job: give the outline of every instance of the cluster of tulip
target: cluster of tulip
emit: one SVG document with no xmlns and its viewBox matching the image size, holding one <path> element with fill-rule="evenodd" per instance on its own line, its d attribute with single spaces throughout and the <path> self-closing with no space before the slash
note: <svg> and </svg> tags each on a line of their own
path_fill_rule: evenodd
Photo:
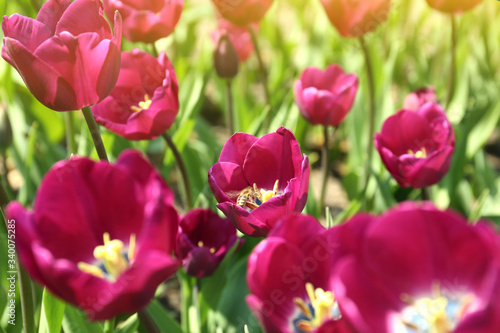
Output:
<svg viewBox="0 0 500 333">
<path fill-rule="evenodd" d="M 165 131 L 173 125 L 179 111 L 179 83 L 173 66 L 165 52 L 157 54 L 154 42 L 173 33 L 183 11 L 183 0 L 126 1 L 120 0 L 48 0 L 34 19 L 15 14 L 4 18 L 2 57 L 18 71 L 30 92 L 42 104 L 58 112 L 82 109 L 101 161 L 75 156 L 56 163 L 42 179 L 31 210 L 2 198 L 6 218 L 15 220 L 19 261 L 32 279 L 61 299 L 82 309 L 91 321 L 109 320 L 119 315 L 143 311 L 154 296 L 158 286 L 180 270 L 197 279 L 212 276 L 231 249 L 238 250 L 251 236 L 264 238 L 252 249 L 247 261 L 248 306 L 266 332 L 339 332 L 343 333 L 418 332 L 500 332 L 500 237 L 490 222 L 485 220 L 472 224 L 452 210 L 440 210 L 430 201 L 402 203 L 378 216 L 360 212 L 341 224 L 326 229 L 312 216 L 301 214 L 308 201 L 310 162 L 292 131 L 284 127 L 259 137 L 246 133 L 234 133 L 228 120 L 231 134 L 221 151 L 218 161 L 208 171 L 208 184 L 225 219 L 210 209 L 193 208 L 187 184 L 184 216 L 180 216 L 174 193 L 149 161 L 137 150 L 124 150 L 112 164 L 108 162 L 96 123 L 127 140 L 153 140 L 162 135 L 176 149 Z M 385 120 L 378 134 L 373 129 L 373 99 L 369 110 L 370 124 L 368 166 L 374 146 L 387 170 L 400 187 L 425 188 L 440 182 L 449 170 L 455 148 L 455 132 L 433 88 L 422 88 L 408 95 L 402 108 Z M 325 127 L 324 161 L 328 160 L 328 127 L 339 128 L 355 103 L 359 85 L 358 75 L 346 73 L 337 63 L 323 70 L 308 66 L 291 87 L 299 112 L 309 123 Z M 237 74 L 239 64 L 255 53 L 265 79 L 265 72 L 256 39 L 260 21 L 274 2 L 270 0 L 212 0 L 219 14 L 217 31 L 213 33 L 215 71 L 229 83 Z M 328 17 L 342 37 L 357 37 L 365 47 L 364 36 L 386 20 L 391 7 L 390 1 L 320 0 Z M 426 0 L 431 7 L 453 15 L 474 8 L 480 1 Z M 122 52 L 122 38 L 153 45 L 153 55 L 138 48 Z M 367 77 L 371 79 L 370 58 L 366 56 Z M 179 169 L 184 168 L 182 158 L 177 154 Z M 322 183 L 327 184 L 329 164 Z M 373 82 L 367 84 L 373 98 Z"/>
</svg>

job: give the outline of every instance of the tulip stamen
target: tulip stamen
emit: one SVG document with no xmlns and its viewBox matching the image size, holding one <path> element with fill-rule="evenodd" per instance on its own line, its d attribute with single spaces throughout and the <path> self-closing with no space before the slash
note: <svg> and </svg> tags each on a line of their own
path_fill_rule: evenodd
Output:
<svg viewBox="0 0 500 333">
<path fill-rule="evenodd" d="M 279 180 L 276 180 L 272 191 L 267 190 L 257 187 L 256 183 L 253 184 L 253 187 L 249 186 L 240 192 L 236 201 L 240 207 L 247 207 L 251 210 L 255 209 L 265 202 L 278 195 L 279 184 Z"/>
<path fill-rule="evenodd" d="M 96 247 L 93 252 L 93 256 L 97 261 L 95 265 L 82 262 L 77 263 L 78 268 L 84 272 L 100 278 L 106 278 L 114 282 L 124 271 L 128 269 L 135 258 L 136 240 L 135 234 L 131 234 L 128 249 L 126 249 L 122 241 L 117 239 L 111 240 L 109 233 L 103 233 L 103 244 Z"/>
<path fill-rule="evenodd" d="M 415 156 L 415 157 L 420 159 L 421 158 L 427 158 L 427 153 L 425 147 L 423 147 L 423 148 L 415 152 L 414 153 L 412 149 L 408 150 L 408 154 Z"/>
<path fill-rule="evenodd" d="M 325 291 L 321 288 L 316 288 L 309 282 L 305 285 L 307 294 L 309 299 L 307 303 L 300 298 L 294 298 L 294 302 L 300 310 L 299 317 L 293 322 L 298 332 L 305 333 L 313 331 L 319 327 L 325 322 L 329 320 L 336 320 L 340 318 L 340 314 L 338 311 L 338 306 L 332 291 Z"/>
<path fill-rule="evenodd" d="M 144 101 L 140 101 L 137 106 L 134 105 L 130 106 L 130 109 L 134 112 L 139 112 L 143 110 L 147 110 L 151 105 L 152 101 L 147 93 L 146 92 L 144 99 Z"/>
</svg>

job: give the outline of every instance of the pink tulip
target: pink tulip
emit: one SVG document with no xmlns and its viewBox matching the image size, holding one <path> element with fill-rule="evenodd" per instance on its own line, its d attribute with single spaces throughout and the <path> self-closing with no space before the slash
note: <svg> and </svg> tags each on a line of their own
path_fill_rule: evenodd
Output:
<svg viewBox="0 0 500 333">
<path fill-rule="evenodd" d="M 157 59 L 143 50 L 135 49 L 130 52 L 123 52 L 121 56 L 121 68 L 117 83 L 110 95 L 91 109 L 98 123 L 112 131 L 130 140 L 148 140 L 153 139 L 165 132 L 174 122 L 179 109 L 178 92 L 178 82 L 172 65 L 163 51 Z"/>
<path fill-rule="evenodd" d="M 438 103 L 437 96 L 434 87 L 425 88 L 425 87 L 416 90 L 408 95 L 405 99 L 403 103 L 403 109 L 412 110 L 416 111 L 417 110 L 426 103 L 429 102 L 434 103 Z"/>
<path fill-rule="evenodd" d="M 122 21 L 119 14 L 114 15 L 114 37 L 109 25 L 102 14 L 102 6 L 99 0 L 50 0 L 42 6 L 36 19 L 28 18 L 15 13 L 9 17 L 4 16 L 2 27 L 4 33 L 2 57 L 18 71 L 30 91 L 42 104 L 56 111 L 76 110 L 96 103 L 108 96 L 115 84 L 119 74 Z"/>
<path fill-rule="evenodd" d="M 295 101 L 302 115 L 306 120 L 315 125 L 336 126 L 342 122 L 353 105 L 355 96 L 358 88 L 358 80 L 356 75 L 352 74 L 345 74 L 340 66 L 333 64 L 328 67 L 324 72 L 319 69 L 312 67 L 305 69 L 302 73 L 301 77 L 295 82 L 294 89 Z"/>
<path fill-rule="evenodd" d="M 125 38 L 133 42 L 152 43 L 159 39 L 170 35 L 173 31 L 180 18 L 184 4 L 184 0 L 153 0 L 149 1 L 135 0 L 103 0 L 106 16 L 111 17 L 115 11 L 119 11 L 123 18 L 123 34 Z"/>
<path fill-rule="evenodd" d="M 274 0 L 212 0 L 218 11 L 224 18 L 240 26 L 245 26 L 254 23 L 258 23 L 263 17 L 272 4 Z"/>
<path fill-rule="evenodd" d="M 388 14 L 390 7 L 390 0 L 373 0 L 368 1 L 364 0 L 321 0 L 324 8 L 331 22 L 343 37 L 360 37 L 371 31 L 375 30 L 379 25 L 387 19 Z"/>
</svg>

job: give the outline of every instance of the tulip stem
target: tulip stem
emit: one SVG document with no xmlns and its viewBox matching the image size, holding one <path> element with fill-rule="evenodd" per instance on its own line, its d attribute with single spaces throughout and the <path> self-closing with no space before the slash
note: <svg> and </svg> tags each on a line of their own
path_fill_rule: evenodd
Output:
<svg viewBox="0 0 500 333">
<path fill-rule="evenodd" d="M 430 199 L 430 192 L 428 187 L 422 187 L 421 190 L 421 197 L 422 201 L 429 201 Z"/>
<path fill-rule="evenodd" d="M 450 53 L 451 57 L 450 66 L 450 71 L 448 79 L 448 93 L 446 103 L 446 108 L 448 108 L 453 97 L 454 93 L 455 70 L 456 64 L 456 33 L 457 35 L 456 28 L 456 21 L 454 15 L 450 13 L 451 27 L 451 48 Z"/>
<path fill-rule="evenodd" d="M 160 333 L 160 331 L 156 324 L 146 310 L 143 310 L 138 312 L 138 317 L 141 324 L 144 329 L 147 333 Z"/>
<path fill-rule="evenodd" d="M 10 200 L 4 187 L 2 182 L 0 182 L 0 207 L 4 216 L 5 220 L 6 218 L 5 209 Z"/>
<path fill-rule="evenodd" d="M 249 25 L 248 29 L 251 36 L 257 58 L 258 61 L 261 74 L 262 85 L 263 85 L 265 96 L 265 100 L 266 104 L 270 106 L 271 105 L 270 98 L 270 93 L 268 87 L 268 80 L 267 71 L 262 58 L 260 49 L 257 36 L 256 35 L 254 29 L 250 26 Z"/>
<path fill-rule="evenodd" d="M 69 157 L 70 156 L 76 153 L 76 143 L 74 137 L 74 122 L 73 117 L 74 119 L 73 111 L 69 111 L 64 113 L 64 117 L 66 130 L 66 143 Z"/>
<path fill-rule="evenodd" d="M 90 107 L 87 106 L 82 108 L 82 111 L 93 140 L 93 142 L 99 158 L 102 161 L 108 161 L 108 159 L 104 145 L 101 138 L 99 128 L 95 120 Z"/>
<path fill-rule="evenodd" d="M 152 44 L 151 42 L 152 50 L 152 55 L 156 58 L 158 58 L 158 51 L 154 42 Z"/>
<path fill-rule="evenodd" d="M 235 133 L 234 120 L 233 100 L 232 91 L 232 81 L 233 80 L 229 79 L 226 82 L 226 89 L 227 119 L 227 123 L 229 134 L 230 136 L 234 134 Z"/>
<path fill-rule="evenodd" d="M 363 52 L 365 60 L 365 64 L 367 75 L 368 84 L 369 100 L 369 116 L 368 123 L 369 129 L 367 150 L 368 154 L 367 162 L 365 168 L 365 172 L 366 178 L 364 187 L 366 188 L 368 184 L 370 172 L 370 164 L 372 159 L 373 145 L 372 145 L 374 133 L 375 108 L 375 94 L 374 77 L 371 59 L 369 50 L 363 37 L 359 37 L 359 39 Z"/>
<path fill-rule="evenodd" d="M 171 149 L 175 159 L 183 181 L 185 198 L 186 210 L 193 208 L 190 186 L 187 171 L 181 155 L 177 148 L 176 148 L 175 144 L 170 136 L 166 131 L 162 135 L 167 145 Z"/>
<path fill-rule="evenodd" d="M 326 205 L 325 204 L 325 198 L 327 185 L 329 174 L 330 169 L 329 148 L 329 131 L 328 126 L 323 126 L 324 134 L 324 144 L 322 152 L 322 159 L 323 177 L 323 181 L 321 189 L 320 198 L 320 205 L 322 212 L 325 212 Z M 337 127 L 334 127 L 333 131 L 332 136 L 335 134 Z"/>
</svg>

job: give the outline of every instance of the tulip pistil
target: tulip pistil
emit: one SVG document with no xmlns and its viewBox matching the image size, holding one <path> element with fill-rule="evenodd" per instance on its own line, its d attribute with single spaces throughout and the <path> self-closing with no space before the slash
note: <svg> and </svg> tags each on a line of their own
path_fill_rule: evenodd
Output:
<svg viewBox="0 0 500 333">
<path fill-rule="evenodd" d="M 470 294 L 463 295 L 462 297 L 446 297 L 441 294 L 437 286 L 432 293 L 432 297 L 424 297 L 417 300 L 411 300 L 408 295 L 402 295 L 402 299 L 411 305 L 402 310 L 402 328 L 408 333 L 418 332 L 427 333 L 451 333 L 456 327 L 461 320 L 467 313 L 475 297 Z"/>
<path fill-rule="evenodd" d="M 130 109 L 134 112 L 139 112 L 143 110 L 147 110 L 151 105 L 152 101 L 147 93 L 146 92 L 144 99 L 144 101 L 140 101 L 137 106 L 134 105 L 130 106 Z"/>
<path fill-rule="evenodd" d="M 93 256 L 97 260 L 95 264 L 90 264 L 83 262 L 78 262 L 78 268 L 82 271 L 98 277 L 114 281 L 126 270 L 130 267 L 130 263 L 134 262 L 135 256 L 135 250 L 136 238 L 135 234 L 131 234 L 128 249 L 125 246 L 122 241 L 117 239 L 111 240 L 109 233 L 104 233 L 103 238 L 103 244 L 96 247 L 93 252 Z"/>
<path fill-rule="evenodd" d="M 305 285 L 309 300 L 307 302 L 300 298 L 294 298 L 294 302 L 300 310 L 299 316 L 293 321 L 297 332 L 304 333 L 312 332 L 319 327 L 325 322 L 329 320 L 338 320 L 341 316 L 333 292 L 324 290 L 320 288 L 314 288 L 312 284 L 308 282 Z"/>
</svg>

